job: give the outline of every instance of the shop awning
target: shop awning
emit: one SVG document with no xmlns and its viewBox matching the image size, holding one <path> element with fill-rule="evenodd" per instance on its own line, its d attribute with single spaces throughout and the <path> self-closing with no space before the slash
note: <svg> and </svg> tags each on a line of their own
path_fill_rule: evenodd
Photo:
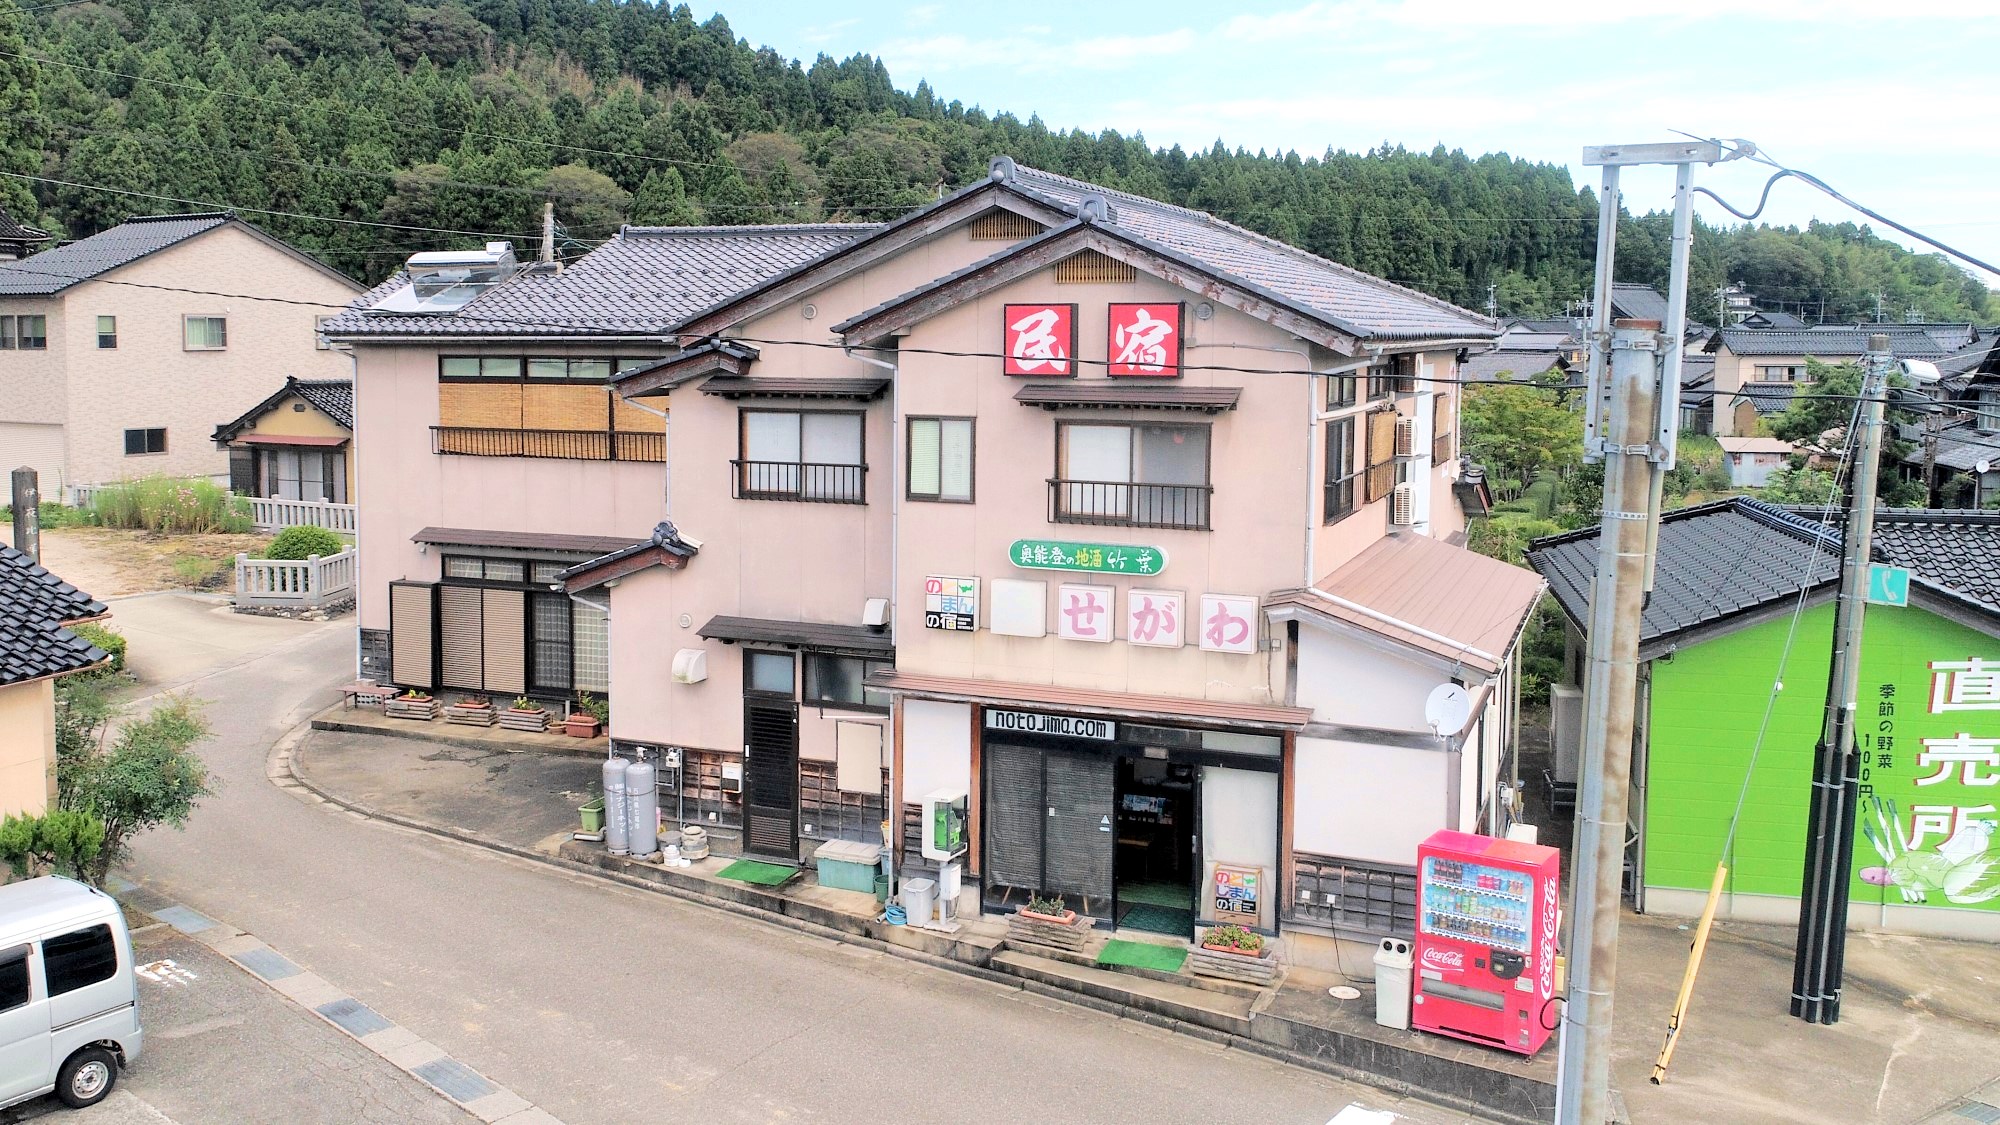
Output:
<svg viewBox="0 0 2000 1125">
<path fill-rule="evenodd" d="M 237 435 L 233 440 L 236 444 L 300 447 L 313 447 L 332 448 L 346 445 L 349 439 L 343 436 L 321 435 L 287 435 L 250 433 Z"/>
<path fill-rule="evenodd" d="M 893 642 L 887 631 L 864 626 L 778 620 L 718 615 L 710 619 L 698 632 L 699 637 L 730 642 L 747 642 L 781 645 L 791 647 L 850 652 L 868 656 L 888 656 L 894 653 Z"/>
<path fill-rule="evenodd" d="M 730 399 L 753 398 L 794 398 L 866 401 L 879 397 L 889 386 L 888 378 L 748 377 L 716 374 L 701 385 L 701 393 Z"/>
<path fill-rule="evenodd" d="M 523 549 L 586 554 L 591 557 L 605 555 L 632 545 L 638 537 L 615 537 L 432 527 L 425 527 L 411 536 L 411 542 L 432 545 Z"/>
<path fill-rule="evenodd" d="M 1017 402 L 1050 410 L 1066 407 L 1076 408 L 1123 409 L 1135 408 L 1194 411 L 1213 414 L 1236 409 L 1242 388 L 1096 382 L 1033 384 L 1023 386 L 1014 396 Z"/>
<path fill-rule="evenodd" d="M 946 677 L 883 669 L 867 676 L 866 685 L 872 689 L 913 698 L 1022 707 L 1127 720 L 1273 732 L 1303 727 L 1312 717 L 1306 708 L 1192 699 L 991 680 Z"/>
</svg>

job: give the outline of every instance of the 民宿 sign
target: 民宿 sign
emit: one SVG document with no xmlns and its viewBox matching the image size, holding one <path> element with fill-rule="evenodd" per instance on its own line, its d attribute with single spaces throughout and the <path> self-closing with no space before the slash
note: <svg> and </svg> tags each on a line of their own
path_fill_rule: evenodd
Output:
<svg viewBox="0 0 2000 1125">
<path fill-rule="evenodd" d="M 1147 576 L 1160 574 L 1166 564 L 1166 552 L 1156 547 L 1030 539 L 1013 541 L 1009 551 L 1010 562 L 1022 568 Z"/>
</svg>

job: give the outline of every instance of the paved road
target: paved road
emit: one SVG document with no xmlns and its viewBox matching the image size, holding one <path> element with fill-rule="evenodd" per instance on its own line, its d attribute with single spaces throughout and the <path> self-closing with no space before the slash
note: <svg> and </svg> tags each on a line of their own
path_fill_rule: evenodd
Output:
<svg viewBox="0 0 2000 1125">
<path fill-rule="evenodd" d="M 152 889 L 245 930 L 569 1123 L 659 1121 L 865 1122 L 1014 1121 L 1035 1112 L 1094 1122 L 1192 1122 L 1223 1118 L 1318 1125 L 1355 1100 L 1431 1122 L 1455 1119 L 1431 1107 L 974 979 L 357 818 L 298 798 L 267 783 L 264 764 L 270 744 L 333 697 L 329 688 L 351 674 L 351 624 L 286 629 L 270 650 L 196 681 L 219 736 L 205 753 L 225 785 L 184 833 L 161 832 L 138 841 L 131 875 Z M 183 1124 L 233 1118 L 190 1111 Z M 227 623 L 203 618 L 200 630 L 227 630 Z"/>
</svg>

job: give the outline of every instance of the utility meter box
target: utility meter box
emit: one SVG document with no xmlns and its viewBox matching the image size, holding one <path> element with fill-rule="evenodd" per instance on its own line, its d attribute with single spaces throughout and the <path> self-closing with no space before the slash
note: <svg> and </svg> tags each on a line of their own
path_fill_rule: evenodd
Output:
<svg viewBox="0 0 2000 1125">
<path fill-rule="evenodd" d="M 962 789 L 942 789 L 925 796 L 923 803 L 922 826 L 922 854 L 925 859 L 947 863 L 968 851 L 967 831 L 969 801 L 967 792 Z"/>
</svg>

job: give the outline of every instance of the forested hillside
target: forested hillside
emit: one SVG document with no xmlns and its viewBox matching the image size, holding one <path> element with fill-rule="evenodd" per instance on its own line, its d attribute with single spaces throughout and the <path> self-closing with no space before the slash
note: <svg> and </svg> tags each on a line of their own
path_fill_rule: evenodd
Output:
<svg viewBox="0 0 2000 1125">
<path fill-rule="evenodd" d="M 1478 308 L 1493 284 L 1504 313 L 1549 313 L 1587 290 L 1596 206 L 1561 167 L 1490 155 L 1385 146 L 1363 154 L 1157 150 L 1136 136 L 1051 130 L 1038 120 L 964 105 L 928 88 L 898 89 L 881 62 L 865 56 L 801 64 L 738 41 L 723 19 L 630 0 L 472 0 L 429 7 L 397 0 L 38 0 L 25 10 L 0 0 L 0 167 L 5 195 L 10 211 L 74 237 L 135 213 L 224 204 L 347 271 L 375 280 L 414 250 L 467 243 L 476 233 L 534 239 L 544 198 L 554 198 L 573 254 L 627 222 L 720 224 L 887 218 L 980 176 L 991 154 L 1206 210 L 1344 262 Z M 1847 224 L 1796 230 L 1702 228 L 1697 237 L 1694 293 L 1711 291 L 1726 278 L 1779 301 L 1823 303 L 1829 320 L 1910 307 L 1929 317 L 2000 319 L 1994 297 L 1939 258 L 1916 256 Z M 1628 279 L 1665 284 L 1665 215 L 1632 218 L 1620 264 Z"/>
</svg>

